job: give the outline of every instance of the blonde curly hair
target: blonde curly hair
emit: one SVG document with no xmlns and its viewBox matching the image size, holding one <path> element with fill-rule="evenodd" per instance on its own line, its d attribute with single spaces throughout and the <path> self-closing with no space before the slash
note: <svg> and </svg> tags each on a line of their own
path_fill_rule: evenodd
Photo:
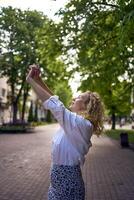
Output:
<svg viewBox="0 0 134 200">
<path fill-rule="evenodd" d="M 98 93 L 96 92 L 87 91 L 86 93 L 88 96 L 89 97 L 85 103 L 86 103 L 86 110 L 83 114 L 83 116 L 87 119 L 92 122 L 93 126 L 93 134 L 97 135 L 99 137 L 101 134 L 104 128 L 103 124 L 104 120 L 104 105 Z"/>
</svg>

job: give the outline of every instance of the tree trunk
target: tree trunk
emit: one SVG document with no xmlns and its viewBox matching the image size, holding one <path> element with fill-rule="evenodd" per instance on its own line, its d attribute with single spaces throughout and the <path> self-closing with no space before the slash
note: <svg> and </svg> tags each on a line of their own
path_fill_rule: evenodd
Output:
<svg viewBox="0 0 134 200">
<path fill-rule="evenodd" d="M 52 121 L 51 117 L 51 113 L 48 109 L 47 111 L 46 120 L 47 122 L 51 122 Z"/>
<path fill-rule="evenodd" d="M 26 107 L 26 103 L 28 95 L 25 93 L 24 92 L 23 101 L 22 110 L 21 121 L 23 122 L 25 118 L 25 113 Z"/>
<path fill-rule="evenodd" d="M 33 101 L 31 100 L 30 108 L 29 109 L 28 122 L 33 122 Z"/>
<path fill-rule="evenodd" d="M 116 121 L 115 113 L 112 113 L 112 125 L 111 129 L 115 129 Z"/>
<path fill-rule="evenodd" d="M 16 124 L 17 120 L 17 118 L 18 106 L 16 101 L 14 101 L 13 104 L 13 124 Z"/>
<path fill-rule="evenodd" d="M 24 89 L 23 100 L 22 110 L 22 114 L 21 118 L 22 122 L 23 122 L 25 118 L 26 104 L 27 99 L 28 95 L 28 86 L 25 91 Z"/>
<path fill-rule="evenodd" d="M 12 119 L 14 125 L 17 121 L 17 117 L 18 107 L 19 98 L 20 98 L 23 87 L 23 84 L 21 87 L 17 95 L 15 95 L 15 86 L 14 82 L 12 82 L 11 87 L 12 98 L 11 99 L 11 103 L 13 106 L 13 121 Z"/>
<path fill-rule="evenodd" d="M 34 113 L 34 121 L 37 122 L 38 120 L 38 101 L 36 100 Z"/>
</svg>

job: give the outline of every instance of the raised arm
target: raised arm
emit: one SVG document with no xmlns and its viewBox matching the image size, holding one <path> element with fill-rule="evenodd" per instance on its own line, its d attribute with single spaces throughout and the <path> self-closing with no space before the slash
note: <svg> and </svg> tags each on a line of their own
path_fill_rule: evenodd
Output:
<svg viewBox="0 0 134 200">
<path fill-rule="evenodd" d="M 30 77 L 32 77 L 36 83 L 37 83 L 46 91 L 51 95 L 53 95 L 53 93 L 43 81 L 40 76 L 40 70 L 38 65 L 33 64 L 33 65 L 30 66 L 31 70 L 30 73 Z"/>
<path fill-rule="evenodd" d="M 41 78 L 42 77 L 37 77 L 39 78 L 35 79 L 38 84 L 51 95 L 55 95 L 53 93 L 43 81 Z"/>
<path fill-rule="evenodd" d="M 40 77 L 39 79 L 39 72 L 40 74 L 39 70 L 36 69 L 39 69 L 35 67 L 35 66 L 34 64 L 31 68 L 31 69 L 26 78 L 26 81 L 30 84 L 37 95 L 42 101 L 43 102 L 52 96 L 53 94 L 49 88 L 48 88 L 46 84 L 45 85 L 41 79 Z"/>
<path fill-rule="evenodd" d="M 30 77 L 27 79 L 27 81 L 32 87 L 35 92 L 40 100 L 43 102 L 50 98 L 52 95 L 50 94 L 38 84 L 35 80 Z"/>
</svg>

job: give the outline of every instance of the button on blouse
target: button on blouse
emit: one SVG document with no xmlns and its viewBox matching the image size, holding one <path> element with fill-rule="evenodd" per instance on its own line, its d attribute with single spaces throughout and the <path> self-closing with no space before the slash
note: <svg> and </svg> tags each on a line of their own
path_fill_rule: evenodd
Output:
<svg viewBox="0 0 134 200">
<path fill-rule="evenodd" d="M 92 145 L 91 141 L 90 140 L 92 135 L 93 129 L 92 123 L 88 120 L 77 114 L 67 109 L 61 101 L 60 101 L 58 96 L 51 96 L 50 98 L 43 102 L 43 104 L 44 108 L 50 110 L 54 117 L 58 122 L 60 124 L 60 128 L 56 133 L 53 138 L 52 143 L 52 160 L 53 164 L 66 165 L 74 165 L 79 164 L 83 165 L 85 160 L 85 156 Z"/>
</svg>

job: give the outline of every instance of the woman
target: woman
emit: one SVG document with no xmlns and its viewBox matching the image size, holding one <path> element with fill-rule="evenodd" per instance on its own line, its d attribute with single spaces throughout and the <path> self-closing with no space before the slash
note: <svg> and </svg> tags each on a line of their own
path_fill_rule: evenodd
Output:
<svg viewBox="0 0 134 200">
<path fill-rule="evenodd" d="M 91 137 L 93 133 L 97 135 L 101 134 L 103 127 L 103 108 L 102 103 L 98 94 L 90 91 L 83 93 L 76 98 L 73 99 L 69 110 L 67 109 L 59 99 L 58 96 L 54 96 L 52 92 L 42 80 L 40 77 L 40 71 L 37 65 L 32 65 L 29 73 L 26 80 L 32 87 L 38 96 L 42 101 L 45 109 L 49 109 L 54 116 L 60 124 L 60 128 L 53 138 L 52 149 L 52 155 L 51 178 L 51 182 L 48 193 L 48 200 L 85 200 L 85 188 L 80 167 L 84 164 L 85 156 L 92 145 L 91 141 Z"/>
</svg>

